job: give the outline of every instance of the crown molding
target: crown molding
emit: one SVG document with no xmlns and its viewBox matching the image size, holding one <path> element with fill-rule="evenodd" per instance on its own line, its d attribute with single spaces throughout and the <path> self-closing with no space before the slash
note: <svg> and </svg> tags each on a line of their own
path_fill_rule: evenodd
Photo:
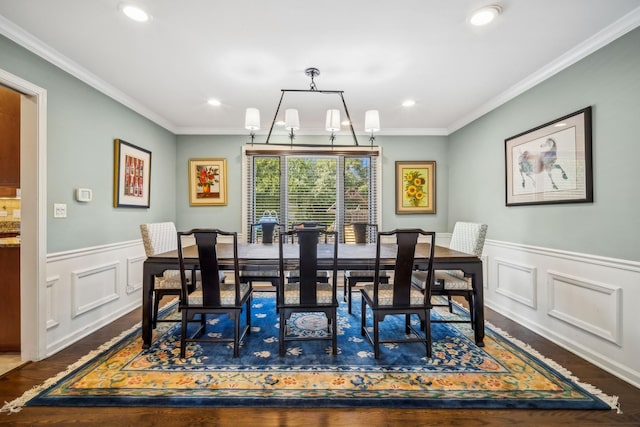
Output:
<svg viewBox="0 0 640 427">
<path fill-rule="evenodd" d="M 530 89 L 540 83 L 572 65 L 634 29 L 640 25 L 640 6 L 607 27 L 586 40 L 515 85 L 451 125 L 447 130 L 448 135 L 458 130 Z"/>
<path fill-rule="evenodd" d="M 112 86 L 96 76 L 92 73 L 75 62 L 66 57 L 17 25 L 0 15 L 0 33 L 16 43 L 85 83 L 167 130 L 175 134 L 175 126 L 168 120 L 147 108 L 133 98 Z"/>
<path fill-rule="evenodd" d="M 531 75 L 452 124 L 448 128 L 418 129 L 387 129 L 376 134 L 392 136 L 447 136 L 467 125 L 554 75 L 570 66 L 637 27 L 640 26 L 640 6 L 623 17 Z M 243 135 L 247 132 L 224 129 L 206 128 L 178 127 L 165 118 L 152 111 L 133 98 L 107 83 L 10 21 L 0 14 L 0 33 L 30 51 L 146 118 L 176 135 L 207 135 L 211 134 L 228 135 Z"/>
</svg>

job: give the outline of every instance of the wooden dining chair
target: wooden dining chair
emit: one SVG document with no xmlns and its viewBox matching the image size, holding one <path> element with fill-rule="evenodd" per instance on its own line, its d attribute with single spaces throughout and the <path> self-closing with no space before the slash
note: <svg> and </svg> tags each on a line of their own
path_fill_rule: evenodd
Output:
<svg viewBox="0 0 640 427">
<path fill-rule="evenodd" d="M 275 240 L 277 240 L 279 235 L 280 225 L 275 222 L 267 222 L 263 223 L 258 223 L 250 225 L 249 243 L 273 244 Z M 254 284 L 254 282 L 268 282 L 277 289 L 277 284 L 280 279 L 279 270 L 249 269 L 245 269 L 240 272 L 240 279 L 242 282 Z"/>
<path fill-rule="evenodd" d="M 337 233 L 311 227 L 305 227 L 284 232 L 285 236 L 294 237 L 298 245 L 298 254 L 292 257 L 288 256 L 285 264 L 284 238 L 279 239 L 279 254 L 280 288 L 277 294 L 277 306 L 280 317 L 279 340 L 279 353 L 281 357 L 285 355 L 286 349 L 286 342 L 312 339 L 331 340 L 333 354 L 337 355 L 337 311 L 338 303 L 336 294 L 337 284 L 337 267 L 338 245 Z M 308 313 L 310 312 L 323 312 L 327 318 L 327 335 L 318 337 L 298 336 L 288 334 L 289 321 L 293 313 Z M 323 282 L 318 280 L 319 263 L 319 251 L 325 251 L 326 255 L 322 260 L 328 260 L 332 272 L 330 282 Z M 292 282 L 284 282 L 286 271 L 294 268 L 299 273 L 299 280 Z M 327 244 L 323 242 L 325 235 L 332 237 Z"/>
<path fill-rule="evenodd" d="M 182 292 L 179 307 L 182 313 L 181 322 L 181 333 L 180 358 L 186 358 L 186 343 L 207 341 L 218 342 L 229 342 L 233 344 L 233 358 L 238 357 L 240 344 L 246 334 L 250 334 L 252 287 L 250 283 L 241 283 L 239 273 L 238 246 L 237 233 L 223 231 L 216 229 L 195 229 L 178 233 L 178 254 L 182 287 Z M 189 293 L 187 278 L 188 270 L 185 261 L 182 239 L 186 237 L 193 237 L 197 246 L 199 266 L 201 272 L 202 286 L 194 291 Z M 216 245 L 220 236 L 233 237 L 233 268 L 231 274 L 233 278 L 233 283 L 223 283 L 220 279 L 220 268 Z M 233 337 L 221 336 L 206 333 L 207 325 L 206 316 L 211 314 L 217 315 L 226 314 L 234 323 L 234 330 Z M 195 332 L 188 334 L 188 326 L 194 319 L 199 314 L 199 326 Z M 241 311 L 246 310 L 246 323 L 244 328 L 240 328 Z"/>
<path fill-rule="evenodd" d="M 473 327 L 475 324 L 474 285 L 471 277 L 466 277 L 462 270 L 434 270 L 434 281 L 431 291 L 432 296 L 442 296 L 446 298 L 446 303 L 433 303 L 433 306 L 448 306 L 449 312 L 453 313 L 453 304 L 452 297 L 457 296 L 465 297 L 469 308 L 469 320 L 464 319 L 434 320 L 432 322 L 461 323 L 470 323 Z M 488 227 L 486 224 L 466 222 L 457 222 L 454 227 L 449 247 L 451 249 L 481 257 Z M 413 272 L 412 283 L 423 290 L 427 278 L 424 272 Z"/>
<path fill-rule="evenodd" d="M 345 243 L 354 244 L 360 244 L 375 243 L 378 231 L 378 225 L 369 223 L 352 223 L 343 225 L 343 238 Z M 374 270 L 347 270 L 344 272 L 343 293 L 343 299 L 348 303 L 348 313 L 352 315 L 352 296 L 353 288 L 359 283 L 371 283 L 374 279 Z M 380 283 L 388 283 L 389 279 L 387 272 L 383 270 L 379 272 L 379 277 Z"/>
<path fill-rule="evenodd" d="M 374 346 L 374 356 L 377 360 L 380 356 L 380 343 L 397 343 L 420 342 L 425 344 L 427 357 L 431 357 L 432 351 L 431 346 L 430 313 L 431 306 L 430 297 L 430 285 L 433 275 L 433 264 L 435 241 L 435 232 L 430 232 L 419 229 L 398 229 L 387 232 L 378 232 L 373 283 L 364 285 L 362 289 L 361 332 Z M 425 289 L 419 289 L 412 285 L 411 279 L 415 266 L 415 251 L 419 236 L 426 236 L 430 238 L 430 249 L 428 261 L 423 269 L 427 277 Z M 386 236 L 395 237 L 397 249 L 394 261 L 394 268 L 392 278 L 392 283 L 381 283 L 379 272 L 382 268 L 381 261 L 381 239 Z M 380 339 L 379 325 L 388 315 L 405 315 L 405 328 L 399 332 L 397 337 Z M 367 326 L 367 306 L 371 310 L 373 322 L 373 337 Z M 423 330 L 422 332 L 411 325 L 411 315 L 417 315 Z"/>
</svg>

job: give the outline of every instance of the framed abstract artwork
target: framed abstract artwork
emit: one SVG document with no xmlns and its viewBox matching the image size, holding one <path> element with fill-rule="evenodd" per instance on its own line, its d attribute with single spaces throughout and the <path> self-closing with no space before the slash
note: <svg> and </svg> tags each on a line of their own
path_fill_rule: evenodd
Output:
<svg viewBox="0 0 640 427">
<path fill-rule="evenodd" d="M 189 199 L 190 205 L 194 206 L 227 205 L 227 170 L 226 159 L 220 158 L 208 158 L 204 159 L 189 159 Z"/>
<path fill-rule="evenodd" d="M 506 206 L 532 205 L 593 202 L 591 106 L 583 109 L 539 126 L 505 140 Z"/>
<path fill-rule="evenodd" d="M 396 179 L 396 214 L 436 214 L 436 161 L 395 161 Z"/>
<path fill-rule="evenodd" d="M 150 195 L 151 151 L 142 148 L 129 143 L 120 139 L 114 139 L 114 207 L 123 207 L 146 208 L 150 208 Z"/>
</svg>

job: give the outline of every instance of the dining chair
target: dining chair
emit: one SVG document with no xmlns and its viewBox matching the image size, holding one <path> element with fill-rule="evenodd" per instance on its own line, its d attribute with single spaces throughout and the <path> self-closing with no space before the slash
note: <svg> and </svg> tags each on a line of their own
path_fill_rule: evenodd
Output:
<svg viewBox="0 0 640 427">
<path fill-rule="evenodd" d="M 431 291 L 431 296 L 444 296 L 448 301 L 444 304 L 433 303 L 433 306 L 448 306 L 449 312 L 453 312 L 452 296 L 461 296 L 465 298 L 469 307 L 469 321 L 462 319 L 438 320 L 433 320 L 433 322 L 462 323 L 469 323 L 473 326 L 475 323 L 474 300 L 473 283 L 471 277 L 465 277 L 464 271 L 458 270 L 435 270 L 434 275 L 434 281 Z M 457 222 L 454 227 L 449 247 L 451 249 L 481 257 L 488 227 L 486 224 L 466 222 Z M 414 272 L 412 276 L 412 283 L 423 290 L 426 280 L 426 275 L 422 272 Z"/>
<path fill-rule="evenodd" d="M 180 358 L 186 358 L 186 343 L 191 342 L 229 342 L 233 344 L 233 358 L 238 357 L 240 344 L 246 334 L 250 334 L 252 287 L 250 283 L 241 283 L 239 273 L 238 246 L 237 233 L 224 231 L 216 229 L 194 229 L 189 231 L 177 233 L 178 253 L 181 281 L 181 297 L 179 307 L 182 313 L 181 319 Z M 190 293 L 187 278 L 187 272 L 182 241 L 185 237 L 194 238 L 198 253 L 198 261 L 201 274 L 202 286 Z M 233 268 L 231 274 L 233 278 L 233 283 L 225 283 L 220 280 L 220 267 L 216 245 L 220 236 L 233 238 Z M 225 314 L 234 322 L 234 330 L 233 337 L 207 333 L 207 322 L 205 317 L 210 314 L 220 315 Z M 199 326 L 196 331 L 188 335 L 188 324 L 194 320 L 196 315 L 200 315 Z M 246 311 L 246 323 L 243 329 L 239 328 L 243 306 Z"/>
<path fill-rule="evenodd" d="M 374 346 L 374 356 L 377 360 L 380 356 L 380 343 L 396 343 L 419 342 L 425 344 L 427 357 L 431 357 L 432 352 L 431 343 L 430 316 L 431 303 L 430 298 L 430 284 L 433 277 L 433 266 L 435 233 L 418 229 L 398 229 L 387 232 L 378 232 L 376 247 L 376 257 L 373 283 L 365 284 L 362 289 L 361 332 Z M 411 280 L 415 265 L 415 251 L 419 236 L 426 236 L 430 238 L 430 247 L 428 260 L 426 266 L 422 266 L 427 278 L 425 289 L 419 289 L 412 285 Z M 397 250 L 395 257 L 392 278 L 392 283 L 381 283 L 379 272 L 383 267 L 381 263 L 381 239 L 388 236 L 395 237 Z M 379 324 L 385 320 L 390 315 L 405 315 L 404 329 L 395 338 L 389 333 L 385 335 L 385 340 L 380 338 Z M 371 309 L 373 324 L 373 337 L 367 326 L 367 307 Z M 417 330 L 411 323 L 411 315 L 417 315 L 424 332 Z"/>
<path fill-rule="evenodd" d="M 277 222 L 265 222 L 263 223 L 259 223 L 251 224 L 248 242 L 251 243 L 272 244 L 278 237 L 280 226 Z M 240 271 L 240 280 L 245 283 L 264 282 L 268 282 L 277 289 L 277 285 L 280 278 L 278 270 L 248 269 Z"/>
<path fill-rule="evenodd" d="M 378 230 L 378 225 L 369 223 L 352 223 L 343 225 L 343 234 L 344 242 L 350 244 L 360 244 L 375 243 Z M 353 289 L 358 283 L 367 282 L 373 282 L 374 278 L 374 270 L 347 270 L 344 272 L 343 293 L 343 299 L 348 303 L 348 313 L 352 315 L 352 295 Z M 387 272 L 383 270 L 379 272 L 379 277 L 380 283 L 388 283 L 389 279 Z"/>
<path fill-rule="evenodd" d="M 337 284 L 337 267 L 338 245 L 337 233 L 313 227 L 306 227 L 283 232 L 284 237 L 293 237 L 297 243 L 297 254 L 287 256 L 285 264 L 284 238 L 279 239 L 279 254 L 280 288 L 277 294 L 277 306 L 280 317 L 279 338 L 279 355 L 284 357 L 286 350 L 286 342 L 312 339 L 331 340 L 333 356 L 337 354 L 337 311 L 338 303 L 336 294 Z M 290 334 L 289 323 L 293 314 L 323 312 L 327 319 L 327 335 L 319 336 L 299 336 Z M 331 265 L 331 282 L 323 282 L 318 280 L 319 263 L 319 251 L 322 255 L 323 262 Z M 284 282 L 286 271 L 292 269 L 298 270 L 299 280 L 292 282 Z M 332 238 L 330 243 L 323 243 L 325 235 Z M 322 265 L 323 269 L 329 265 Z"/>
<path fill-rule="evenodd" d="M 140 225 L 140 229 L 145 251 L 147 258 L 162 253 L 172 251 L 177 249 L 176 233 L 176 228 L 173 222 L 162 222 L 160 223 L 149 223 Z M 154 278 L 154 294 L 152 326 L 154 329 L 159 321 L 176 321 L 174 320 L 158 320 L 158 313 L 160 301 L 164 296 L 171 295 L 180 296 L 182 287 L 179 270 L 165 270 L 162 275 Z M 195 286 L 196 278 L 193 270 L 191 273 L 187 278 L 191 291 Z"/>
<path fill-rule="evenodd" d="M 298 230 L 306 228 L 312 228 L 316 230 L 323 231 L 328 229 L 326 225 L 313 221 L 308 221 L 304 222 L 294 223 L 291 226 L 291 230 Z M 296 282 L 300 280 L 300 274 L 298 270 L 290 270 L 292 271 L 287 271 L 286 276 L 288 282 Z M 323 270 L 319 270 L 317 273 L 317 280 L 320 282 L 328 283 L 330 278 L 329 271 Z M 286 242 L 290 239 L 291 243 L 296 243 L 297 237 L 295 233 L 289 233 L 283 236 Z M 327 243 L 328 237 L 326 233 L 322 233 L 323 235 L 324 243 Z"/>
</svg>

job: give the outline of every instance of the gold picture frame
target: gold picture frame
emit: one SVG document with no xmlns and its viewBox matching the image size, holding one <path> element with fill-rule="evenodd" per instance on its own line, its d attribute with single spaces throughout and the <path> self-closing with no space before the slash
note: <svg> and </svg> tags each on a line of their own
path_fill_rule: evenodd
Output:
<svg viewBox="0 0 640 427">
<path fill-rule="evenodd" d="M 396 214 L 436 214 L 436 161 L 395 161 L 396 179 Z"/>
<path fill-rule="evenodd" d="M 150 185 L 151 163 L 151 151 L 142 148 L 129 143 L 120 139 L 114 139 L 114 207 L 123 207 L 146 208 L 150 208 Z"/>
<path fill-rule="evenodd" d="M 200 159 L 189 159 L 189 203 L 193 206 L 218 206 L 227 205 L 227 168 L 226 159 L 222 158 L 204 158 Z"/>
</svg>

